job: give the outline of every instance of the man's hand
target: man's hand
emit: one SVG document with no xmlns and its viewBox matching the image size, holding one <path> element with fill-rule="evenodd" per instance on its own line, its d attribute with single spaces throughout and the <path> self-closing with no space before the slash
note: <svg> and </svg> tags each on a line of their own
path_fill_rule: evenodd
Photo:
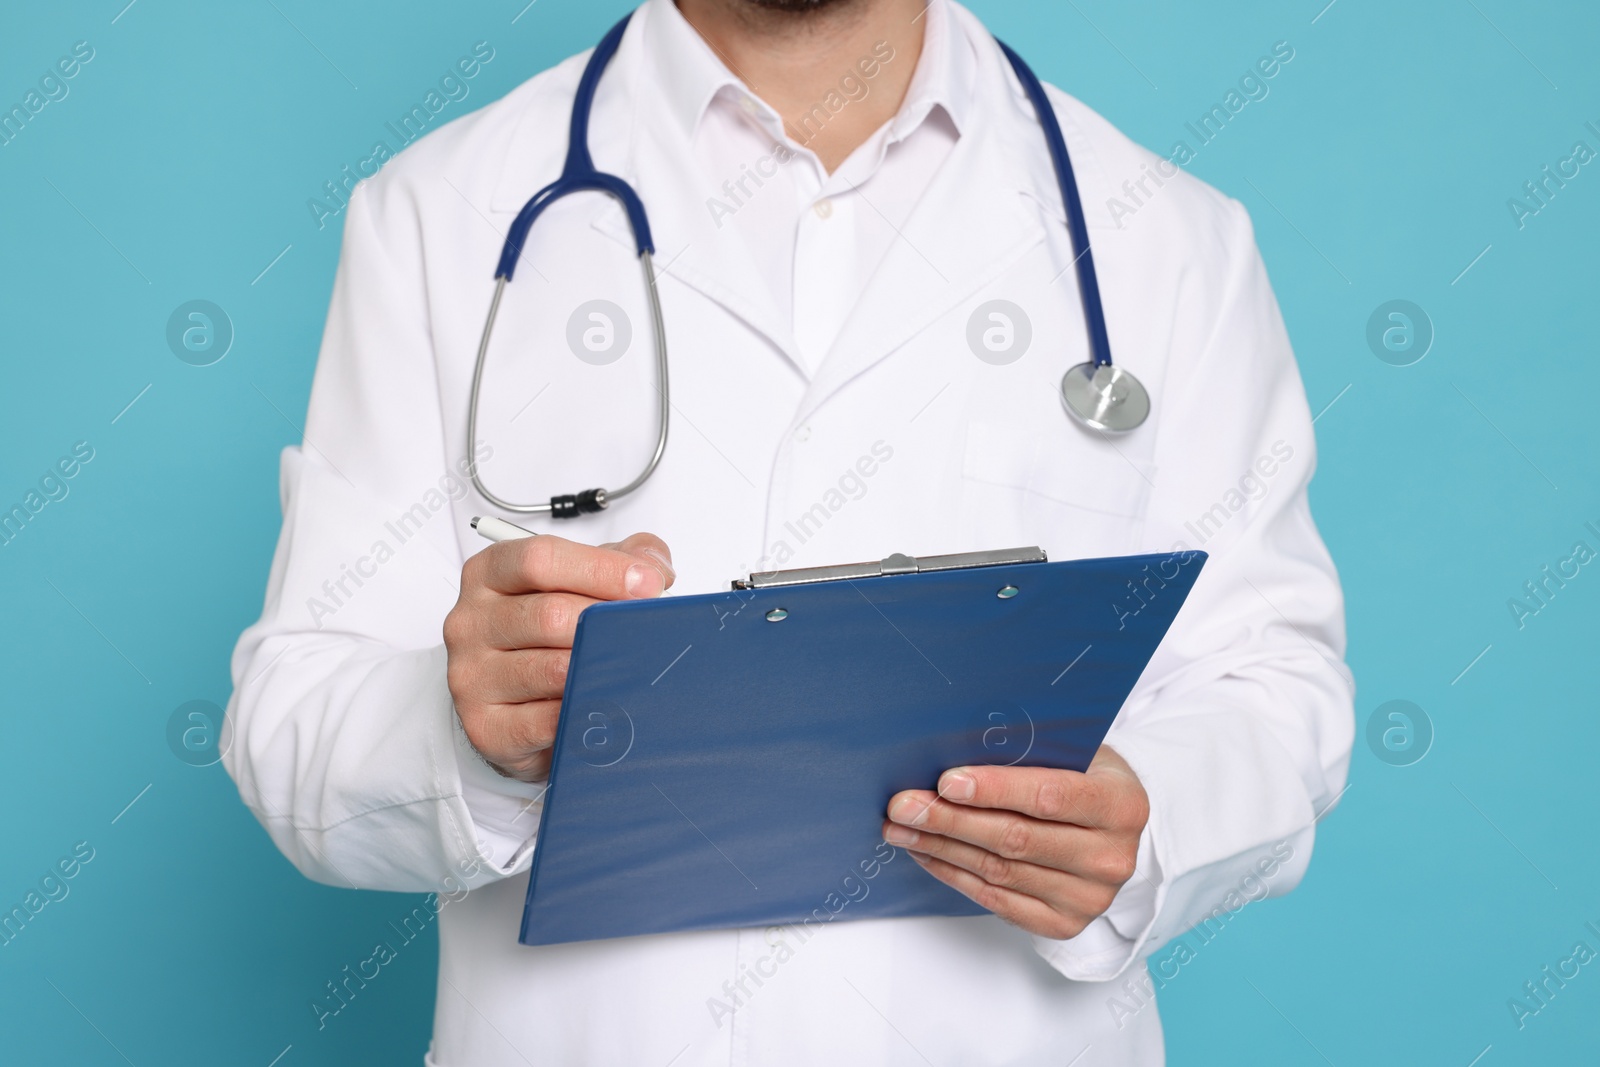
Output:
<svg viewBox="0 0 1600 1067">
<path fill-rule="evenodd" d="M 443 635 L 448 655 L 448 683 L 460 721 L 473 747 L 502 775 L 532 782 L 547 776 L 578 614 L 597 601 L 656 597 L 673 584 L 675 576 L 666 544 L 652 534 L 638 533 L 619 543 L 593 547 L 547 535 L 492 544 L 463 566 L 459 600 L 444 621 Z"/>
<path fill-rule="evenodd" d="M 886 842 L 905 848 L 925 870 L 990 911 L 1033 934 L 1055 939 L 1073 938 L 1109 907 L 1121 887 L 1133 876 L 1140 837 L 1150 814 L 1147 794 L 1129 765 L 1113 750 L 1102 745 L 1086 773 L 1031 767 L 972 766 L 948 770 L 940 777 L 937 794 L 922 790 L 903 791 L 891 798 L 883 831 Z"/>
</svg>

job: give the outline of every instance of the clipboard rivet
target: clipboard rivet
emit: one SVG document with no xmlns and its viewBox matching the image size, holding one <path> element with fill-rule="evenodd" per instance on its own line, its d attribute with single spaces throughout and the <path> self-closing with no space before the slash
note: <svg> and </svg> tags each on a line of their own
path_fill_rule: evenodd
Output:
<svg viewBox="0 0 1600 1067">
<path fill-rule="evenodd" d="M 1000 588 L 997 592 L 997 597 L 1004 599 L 1009 599 L 1017 595 L 1019 591 L 1017 586 L 1008 584 Z"/>
<path fill-rule="evenodd" d="M 777 607 L 769 610 L 765 615 L 766 620 L 770 622 L 780 622 L 787 618 L 789 614 L 787 610 L 781 607 Z"/>
</svg>

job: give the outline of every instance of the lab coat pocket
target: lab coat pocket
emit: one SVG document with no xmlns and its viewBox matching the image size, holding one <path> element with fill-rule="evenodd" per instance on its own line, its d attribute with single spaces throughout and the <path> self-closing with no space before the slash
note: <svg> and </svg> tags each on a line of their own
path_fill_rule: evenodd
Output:
<svg viewBox="0 0 1600 1067">
<path fill-rule="evenodd" d="M 1023 420 L 1014 424 L 976 421 L 968 423 L 962 470 L 968 503 L 1005 527 L 1004 533 L 1076 555 L 1125 552 L 1148 503 L 1154 468 L 1129 457 L 1109 442 L 1049 433 Z M 1070 434 L 1082 436 L 1077 427 L 1066 427 Z"/>
</svg>

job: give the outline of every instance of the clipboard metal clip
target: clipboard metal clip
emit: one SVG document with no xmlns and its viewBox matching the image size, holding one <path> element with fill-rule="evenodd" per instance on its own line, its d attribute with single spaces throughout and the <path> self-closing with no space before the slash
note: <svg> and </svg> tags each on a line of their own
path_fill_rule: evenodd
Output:
<svg viewBox="0 0 1600 1067">
<path fill-rule="evenodd" d="M 1020 548 L 916 557 L 895 553 L 879 561 L 840 565 L 759 572 L 752 572 L 747 578 L 732 580 L 732 590 L 764 589 L 820 582 L 868 578 L 892 575 L 977 568 L 1016 564 L 1047 562 L 1046 552 L 1037 546 Z"/>
</svg>

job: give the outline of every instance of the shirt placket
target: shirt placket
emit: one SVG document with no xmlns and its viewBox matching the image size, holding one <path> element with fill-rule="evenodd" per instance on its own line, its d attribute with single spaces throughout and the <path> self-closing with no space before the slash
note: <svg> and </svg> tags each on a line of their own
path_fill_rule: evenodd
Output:
<svg viewBox="0 0 1600 1067">
<path fill-rule="evenodd" d="M 856 217 L 858 197 L 848 191 L 828 196 L 824 184 L 810 177 L 800 185 L 802 208 L 798 214 L 794 266 L 793 321 L 797 348 L 813 375 L 828 353 L 857 295 L 859 273 Z"/>
</svg>

